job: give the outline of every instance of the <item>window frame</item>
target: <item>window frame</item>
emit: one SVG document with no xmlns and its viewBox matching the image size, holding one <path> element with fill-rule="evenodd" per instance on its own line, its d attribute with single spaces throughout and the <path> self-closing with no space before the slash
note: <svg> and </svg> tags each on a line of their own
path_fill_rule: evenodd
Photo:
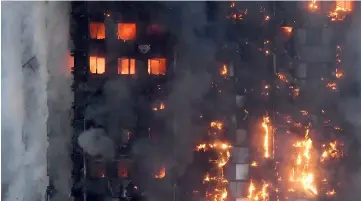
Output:
<svg viewBox="0 0 361 201">
<path fill-rule="evenodd" d="M 106 36 L 106 29 L 105 24 L 104 22 L 92 21 L 94 22 L 90 22 L 89 25 L 89 31 L 90 39 L 95 40 L 105 40 Z M 97 36 L 93 37 L 92 36 L 92 25 L 96 25 L 97 27 L 95 35 Z M 102 38 L 99 37 L 99 29 L 100 31 L 99 27 L 102 27 L 100 28 L 104 29 L 104 37 Z"/>
<path fill-rule="evenodd" d="M 89 72 L 94 75 L 100 75 L 105 74 L 106 70 L 106 58 L 102 56 L 89 56 Z M 104 71 L 101 73 L 98 72 L 98 59 L 104 59 Z M 91 58 L 96 58 L 96 64 L 95 72 L 94 74 L 91 70 Z"/>
<path fill-rule="evenodd" d="M 151 58 L 148 58 L 148 74 L 150 75 L 163 76 L 167 74 L 167 58 L 163 57 L 155 57 Z M 163 59 L 164 61 L 164 73 L 152 73 L 151 61 L 154 60 L 158 60 L 160 64 Z M 158 71 L 160 71 L 159 68 Z"/>
<path fill-rule="evenodd" d="M 137 36 L 137 25 L 136 23 L 128 22 L 118 22 L 117 25 L 117 39 L 119 40 L 128 41 L 132 41 L 136 40 Z M 120 25 L 123 24 L 128 25 L 132 25 L 136 26 L 134 28 L 135 32 L 133 37 L 130 39 L 124 39 L 120 38 Z"/>
<path fill-rule="evenodd" d="M 136 73 L 136 60 L 135 58 L 125 57 L 121 57 L 116 60 L 118 60 L 117 65 L 117 69 L 118 75 L 135 75 Z M 122 69 L 123 71 L 122 64 L 122 60 L 126 60 L 128 61 L 127 63 L 128 67 L 127 65 L 127 72 L 129 73 L 123 74 L 122 73 Z M 133 60 L 134 64 L 134 73 L 130 73 L 132 72 L 132 66 L 131 64 Z"/>
</svg>

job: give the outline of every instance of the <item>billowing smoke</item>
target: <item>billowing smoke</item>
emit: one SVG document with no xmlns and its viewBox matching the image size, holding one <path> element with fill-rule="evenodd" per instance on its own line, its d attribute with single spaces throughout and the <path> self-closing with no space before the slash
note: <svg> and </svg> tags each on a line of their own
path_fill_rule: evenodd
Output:
<svg viewBox="0 0 361 201">
<path fill-rule="evenodd" d="M 103 129 L 97 128 L 99 129 L 90 129 L 81 133 L 78 138 L 78 143 L 81 148 L 88 154 L 94 157 L 98 157 L 97 156 L 101 157 L 105 159 L 111 159 L 115 156 L 114 149 L 114 144 L 112 140 L 108 137 L 107 137 L 106 133 Z"/>
<path fill-rule="evenodd" d="M 45 194 L 49 179 L 53 179 L 58 192 L 56 196 L 62 200 L 66 199 L 69 195 L 71 171 L 68 151 L 71 131 L 70 126 L 71 92 L 70 88 L 71 80 L 66 61 L 68 49 L 68 10 L 67 3 L 49 2 L 3 2 L 2 28 L 2 87 L 2 106 L 3 110 L 2 115 L 2 187 L 4 200 L 45 200 Z M 57 140 L 53 141 L 52 136 L 57 136 Z M 53 171 L 47 171 L 54 167 Z M 54 156 L 57 160 L 52 160 Z"/>
</svg>

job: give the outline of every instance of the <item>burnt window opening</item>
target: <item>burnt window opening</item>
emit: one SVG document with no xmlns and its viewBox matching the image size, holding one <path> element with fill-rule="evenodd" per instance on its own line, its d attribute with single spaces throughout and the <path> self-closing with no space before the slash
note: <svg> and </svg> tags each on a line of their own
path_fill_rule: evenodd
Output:
<svg viewBox="0 0 361 201">
<path fill-rule="evenodd" d="M 164 58 L 150 58 L 152 59 L 148 59 L 148 73 L 152 75 L 165 75 L 166 71 L 166 59 Z"/>
<path fill-rule="evenodd" d="M 117 33 L 118 39 L 124 40 L 125 41 L 130 40 L 134 40 L 136 37 L 137 30 L 136 25 L 135 23 L 118 23 L 117 28 L 118 28 Z"/>
<path fill-rule="evenodd" d="M 129 176 L 130 162 L 128 161 L 120 160 L 122 161 L 117 161 L 117 171 L 118 177 L 123 178 L 128 178 Z"/>
<path fill-rule="evenodd" d="M 105 161 L 99 160 L 94 160 L 89 162 L 89 176 L 92 178 L 102 178 L 106 177 L 106 165 Z"/>
<path fill-rule="evenodd" d="M 93 74 L 101 74 L 105 73 L 105 58 L 103 57 L 91 56 L 89 59 L 89 64 L 90 72 Z"/>
<path fill-rule="evenodd" d="M 163 32 L 161 26 L 157 24 L 153 24 L 149 25 L 147 32 L 148 32 L 148 35 L 158 35 L 162 33 Z"/>
<path fill-rule="evenodd" d="M 135 59 L 127 58 L 118 58 L 118 74 L 127 75 L 134 75 L 135 73 Z"/>
<path fill-rule="evenodd" d="M 91 39 L 105 39 L 105 24 L 100 22 L 91 22 L 90 25 L 90 33 Z"/>
</svg>

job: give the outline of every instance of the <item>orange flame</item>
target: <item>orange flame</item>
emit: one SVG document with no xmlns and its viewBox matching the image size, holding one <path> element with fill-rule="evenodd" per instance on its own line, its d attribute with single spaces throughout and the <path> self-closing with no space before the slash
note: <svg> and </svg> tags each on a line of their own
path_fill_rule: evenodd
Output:
<svg viewBox="0 0 361 201">
<path fill-rule="evenodd" d="M 352 1 L 346 1 L 336 0 L 336 6 L 334 10 L 330 12 L 329 13 L 328 17 L 332 20 L 330 21 L 340 21 L 344 20 L 347 14 L 352 11 Z"/>
<path fill-rule="evenodd" d="M 228 72 L 227 67 L 228 66 L 224 65 L 223 66 L 220 73 L 222 74 L 220 75 L 226 76 Z"/>
<path fill-rule="evenodd" d="M 264 150 L 264 157 L 266 158 L 270 158 L 269 141 L 270 139 L 269 129 L 269 125 L 270 121 L 268 116 L 264 116 L 263 119 L 262 127 L 263 127 L 265 133 L 264 136 L 264 142 L 263 146 Z"/>
<path fill-rule="evenodd" d="M 314 174 L 313 174 L 310 165 L 311 167 L 311 159 L 312 141 L 309 135 L 309 129 L 307 126 L 304 140 L 298 141 L 293 145 L 297 150 L 298 151 L 296 159 L 293 167 L 291 171 L 290 181 L 301 185 L 305 193 L 311 193 L 311 195 L 317 195 L 318 193 L 315 184 Z"/>
<path fill-rule="evenodd" d="M 335 74 L 336 78 L 340 79 L 343 75 L 343 72 L 341 70 L 337 69 L 336 70 Z"/>
<path fill-rule="evenodd" d="M 318 2 L 315 0 L 311 0 L 311 1 L 308 5 L 308 9 L 311 11 L 317 11 L 319 8 Z"/>
<path fill-rule="evenodd" d="M 154 175 L 154 178 L 159 179 L 161 179 L 165 177 L 166 175 L 166 171 L 165 167 L 161 167 L 160 171 Z"/>
<path fill-rule="evenodd" d="M 215 150 L 218 156 L 216 160 L 209 160 L 217 166 L 217 172 L 214 176 L 207 173 L 206 174 L 203 180 L 203 183 L 211 182 L 215 184 L 216 188 L 206 191 L 206 198 L 215 201 L 225 201 L 228 194 L 226 185 L 228 181 L 224 176 L 224 167 L 228 162 L 230 158 L 230 153 L 231 145 L 226 142 L 217 139 L 211 143 L 207 143 L 199 144 L 196 148 L 197 151 L 206 151 L 209 149 Z M 216 121 L 210 123 L 211 128 L 215 128 L 218 130 L 222 130 L 223 123 Z"/>
<path fill-rule="evenodd" d="M 270 185 L 264 182 L 262 185 L 262 186 L 261 190 L 257 192 L 256 186 L 254 184 L 252 180 L 250 181 L 250 185 L 248 189 L 248 200 L 253 201 L 268 201 L 269 195 L 268 188 L 269 186 Z"/>
</svg>

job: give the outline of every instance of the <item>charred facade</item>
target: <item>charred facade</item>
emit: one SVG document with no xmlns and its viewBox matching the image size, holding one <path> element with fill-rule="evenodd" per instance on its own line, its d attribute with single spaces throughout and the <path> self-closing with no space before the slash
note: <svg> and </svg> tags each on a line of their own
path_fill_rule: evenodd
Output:
<svg viewBox="0 0 361 201">
<path fill-rule="evenodd" d="M 86 2 L 73 2 L 71 35 L 74 45 L 72 52 L 74 59 L 74 99 L 73 192 L 77 200 L 102 200 L 106 198 L 121 199 L 207 200 L 225 201 L 255 200 L 316 199 L 331 200 L 337 198 L 333 190 L 343 192 L 336 182 L 341 178 L 336 171 L 327 171 L 328 165 L 339 168 L 342 162 L 335 152 L 324 147 L 332 147 L 334 142 L 348 141 L 337 136 L 347 124 L 337 117 L 342 113 L 335 108 L 343 93 L 342 87 L 349 82 L 340 79 L 347 70 L 340 68 L 342 43 L 345 36 L 337 29 L 347 29 L 352 13 L 358 11 L 343 1 L 333 3 L 312 1 L 308 2 L 247 2 L 157 3 L 111 2 L 106 3 Z M 109 147 L 90 155 L 84 147 L 80 147 L 78 137 L 82 132 L 94 129 L 102 131 L 115 145 L 109 155 Z M 297 173 L 295 155 L 307 162 L 309 154 L 321 160 L 312 164 L 318 168 Z M 332 153 L 335 159 L 328 163 L 323 161 L 323 155 Z M 337 178 L 326 184 L 321 182 L 333 176 Z M 308 144 L 314 145 L 316 151 L 311 152 Z M 318 172 L 317 180 L 312 177 Z"/>
</svg>

